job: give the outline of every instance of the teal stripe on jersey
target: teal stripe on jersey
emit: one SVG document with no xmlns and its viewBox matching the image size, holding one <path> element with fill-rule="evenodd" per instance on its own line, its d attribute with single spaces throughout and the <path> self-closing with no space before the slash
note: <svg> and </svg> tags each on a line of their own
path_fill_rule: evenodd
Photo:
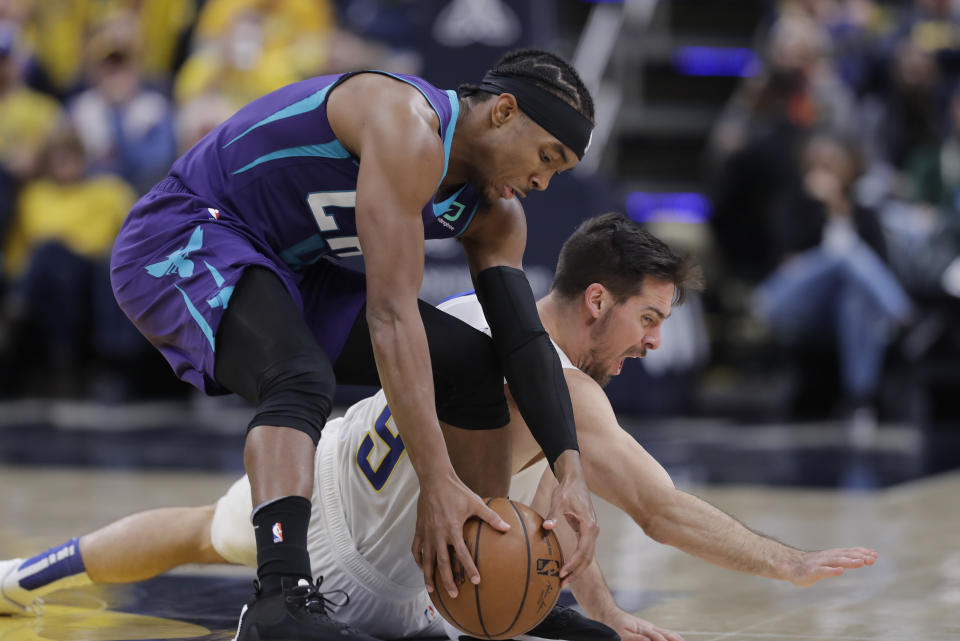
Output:
<svg viewBox="0 0 960 641">
<path fill-rule="evenodd" d="M 342 159 L 351 157 L 349 152 L 335 139 L 329 142 L 321 144 L 301 146 L 283 149 L 264 155 L 258 158 L 232 173 L 235 175 L 246 171 L 263 163 L 278 159 L 294 157 L 316 157 Z"/>
<path fill-rule="evenodd" d="M 443 140 L 444 146 L 444 162 L 443 173 L 438 184 L 438 189 L 447 172 L 453 135 L 459 112 L 459 102 L 456 91 L 450 90 L 445 91 L 451 108 L 451 116 L 445 131 Z M 383 74 L 410 85 L 419 91 L 424 97 L 442 120 L 442 116 L 439 110 L 424 89 L 409 80 L 388 72 L 378 71 L 373 72 Z M 445 209 L 435 215 L 438 217 Z"/>
<path fill-rule="evenodd" d="M 257 128 L 275 121 L 302 114 L 317 108 L 322 105 L 330 89 L 336 81 L 317 92 L 280 110 L 251 126 L 246 130 L 225 144 L 223 150 L 253 130 Z"/>
<path fill-rule="evenodd" d="M 446 92 L 451 108 L 451 116 L 449 120 L 444 138 L 444 165 L 443 174 L 440 183 L 446 175 L 455 126 L 458 119 L 459 109 L 459 102 L 456 91 L 448 90 Z"/>
<path fill-rule="evenodd" d="M 455 200 L 463 191 L 467 185 L 463 185 L 459 189 L 446 199 L 439 203 L 433 203 L 433 212 L 435 217 L 439 217 L 448 211 Z"/>
</svg>

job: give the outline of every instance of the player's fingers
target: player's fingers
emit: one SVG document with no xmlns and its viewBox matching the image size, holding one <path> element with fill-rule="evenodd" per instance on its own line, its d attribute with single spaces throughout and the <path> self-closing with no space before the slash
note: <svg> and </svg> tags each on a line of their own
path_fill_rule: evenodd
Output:
<svg viewBox="0 0 960 641">
<path fill-rule="evenodd" d="M 473 514 L 481 519 L 495 529 L 501 532 L 505 532 L 509 531 L 511 526 L 494 510 L 480 501 Z"/>
<path fill-rule="evenodd" d="M 411 548 L 411 552 L 418 567 L 423 571 L 422 544 L 422 540 L 418 533 L 414 538 Z"/>
<path fill-rule="evenodd" d="M 437 548 L 436 557 L 437 569 L 440 575 L 440 580 L 444 589 L 446 589 L 451 598 L 456 598 L 458 593 L 453 577 L 449 552 L 445 544 Z"/>
<path fill-rule="evenodd" d="M 834 567 L 838 566 L 846 568 L 857 568 L 862 567 L 866 564 L 866 560 L 861 557 L 845 555 L 827 558 L 821 562 L 821 565 Z"/>
<path fill-rule="evenodd" d="M 462 538 L 458 538 L 453 545 L 456 556 L 464 568 L 465 574 L 474 585 L 479 584 L 481 579 L 479 572 L 469 551 L 465 543 Z"/>
<path fill-rule="evenodd" d="M 878 557 L 878 553 L 873 550 L 861 548 L 857 548 L 849 552 L 850 555 L 863 559 L 865 563 L 869 565 L 874 563 Z"/>
<path fill-rule="evenodd" d="M 544 520 L 542 527 L 547 530 L 552 530 L 556 528 L 558 523 L 564 518 L 564 514 L 570 513 L 562 506 L 558 505 L 547 514 Z M 581 535 L 578 518 L 574 518 L 573 520 L 568 519 L 573 530 L 579 536 Z"/>
<path fill-rule="evenodd" d="M 551 530 L 555 528 L 559 520 L 562 516 L 564 512 L 564 508 L 559 491 L 554 494 L 553 500 L 551 503 L 550 510 L 545 517 L 542 527 L 547 530 Z M 576 524 L 572 524 L 575 531 L 577 530 Z"/>
<path fill-rule="evenodd" d="M 581 569 L 584 564 L 584 554 L 579 545 L 575 552 L 560 570 L 560 577 L 564 587 L 575 578 L 577 572 Z"/>
<path fill-rule="evenodd" d="M 685 639 L 679 634 L 675 632 L 669 631 L 662 631 L 667 640 L 668 641 L 685 641 Z"/>
<path fill-rule="evenodd" d="M 424 578 L 425 585 L 428 592 L 433 592 L 435 588 L 434 579 L 435 559 L 435 555 L 431 549 L 427 546 L 425 541 L 421 540 L 421 545 L 413 551 L 415 558 L 419 558 L 420 565 Z"/>
</svg>

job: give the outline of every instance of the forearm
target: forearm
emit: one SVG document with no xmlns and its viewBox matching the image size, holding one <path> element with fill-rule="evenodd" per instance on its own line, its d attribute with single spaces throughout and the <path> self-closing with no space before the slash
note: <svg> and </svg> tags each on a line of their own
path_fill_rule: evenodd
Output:
<svg viewBox="0 0 960 641">
<path fill-rule="evenodd" d="M 410 313 L 384 314 L 368 309 L 368 321 L 375 360 L 390 410 L 404 443 L 404 447 L 419 478 L 453 473 L 436 413 L 432 370 L 425 332 L 415 302 Z"/>
<path fill-rule="evenodd" d="M 571 590 L 580 605 L 588 616 L 606 623 L 606 618 L 619 607 L 616 603 L 606 584 L 595 558 L 584 571 L 570 585 Z M 543 478 L 531 505 L 537 511 L 543 513 L 549 508 L 549 495 L 557 488 L 557 481 L 548 471 Z M 577 548 L 577 535 L 566 521 L 560 520 L 554 530 L 566 559 Z"/>
<path fill-rule="evenodd" d="M 725 568 L 766 577 L 787 580 L 787 567 L 796 562 L 801 552 L 770 538 L 754 532 L 729 515 L 699 498 L 679 490 L 670 490 L 668 499 L 659 503 L 648 518 L 635 518 L 643 527 L 647 535 L 659 542 L 673 547 Z"/>
<path fill-rule="evenodd" d="M 569 393 L 558 356 L 540 321 L 531 289 L 522 271 L 507 267 L 494 267 L 480 272 L 476 278 L 478 296 L 483 307 L 510 391 L 524 420 L 552 467 L 562 452 L 578 449 L 572 406 Z"/>
<path fill-rule="evenodd" d="M 612 613 L 619 609 L 605 581 L 595 559 L 579 577 L 569 585 L 571 590 L 578 603 L 589 617 L 612 626 L 610 619 Z"/>
</svg>

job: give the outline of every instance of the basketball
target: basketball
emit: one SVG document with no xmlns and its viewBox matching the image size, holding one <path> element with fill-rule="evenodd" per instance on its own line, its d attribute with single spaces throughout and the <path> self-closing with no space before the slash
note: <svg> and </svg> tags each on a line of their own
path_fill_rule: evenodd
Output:
<svg viewBox="0 0 960 641">
<path fill-rule="evenodd" d="M 564 563 L 557 535 L 542 528 L 543 518 L 532 508 L 506 498 L 487 499 L 487 504 L 512 526 L 508 533 L 501 533 L 475 517 L 466 522 L 464 529 L 464 538 L 481 577 L 481 583 L 476 586 L 470 583 L 463 566 L 455 557 L 451 559 L 453 574 L 458 591 L 457 598 L 451 598 L 442 585 L 438 570 L 434 572 L 435 589 L 430 595 L 435 606 L 446 620 L 465 634 L 481 639 L 508 639 L 525 633 L 542 621 L 556 604 L 560 590 L 559 570 Z"/>
</svg>

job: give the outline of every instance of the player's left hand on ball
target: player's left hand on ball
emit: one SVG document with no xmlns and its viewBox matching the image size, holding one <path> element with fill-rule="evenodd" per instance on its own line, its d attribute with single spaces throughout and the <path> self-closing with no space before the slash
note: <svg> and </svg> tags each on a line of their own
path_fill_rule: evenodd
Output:
<svg viewBox="0 0 960 641">
<path fill-rule="evenodd" d="M 559 487 L 554 491 L 549 512 L 544 521 L 543 529 L 554 529 L 560 518 L 565 518 L 578 537 L 577 549 L 560 571 L 563 586 L 574 580 L 578 572 L 586 568 L 594 558 L 596 541 L 599 531 L 598 521 L 584 477 L 578 451 L 568 450 L 560 455 L 554 464 L 554 470 L 559 482 Z"/>
<path fill-rule="evenodd" d="M 451 468 L 449 475 L 433 478 L 420 477 L 421 488 L 417 506 L 417 523 L 412 548 L 413 555 L 424 576 L 425 585 L 428 592 L 443 588 L 455 599 L 459 592 L 453 573 L 454 564 L 458 559 L 462 566 L 465 578 L 474 584 L 480 583 L 480 575 L 463 538 L 464 523 L 471 517 L 477 517 L 499 531 L 504 532 L 510 529 L 509 525 L 478 496 L 469 489 L 456 475 Z M 434 569 L 439 573 L 440 585 L 435 585 Z"/>
<path fill-rule="evenodd" d="M 788 570 L 787 580 L 800 587 L 806 587 L 822 579 L 841 575 L 848 569 L 856 569 L 874 564 L 878 556 L 877 552 L 871 549 L 860 547 L 842 548 L 805 552 L 801 552 L 797 559 Z"/>
</svg>

